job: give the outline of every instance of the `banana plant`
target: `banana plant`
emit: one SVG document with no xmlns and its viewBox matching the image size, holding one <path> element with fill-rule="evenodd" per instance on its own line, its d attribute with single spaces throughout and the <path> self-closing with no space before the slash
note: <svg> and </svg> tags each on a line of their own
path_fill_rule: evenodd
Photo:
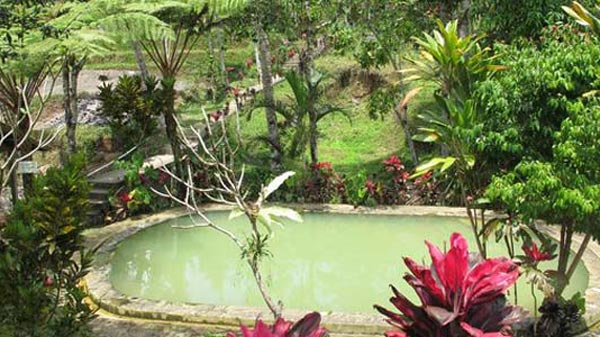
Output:
<svg viewBox="0 0 600 337">
<path fill-rule="evenodd" d="M 448 147 L 450 154 L 447 156 L 433 158 L 417 167 L 412 177 L 420 176 L 429 171 L 436 170 L 443 172 L 451 168 L 455 168 L 458 174 L 464 174 L 474 167 L 475 161 L 471 141 L 474 137 L 474 133 L 480 128 L 476 121 L 476 105 L 473 100 L 468 100 L 463 102 L 445 98 L 440 95 L 435 95 L 437 106 L 442 109 L 444 113 L 440 114 L 436 111 L 418 115 L 418 118 L 422 121 L 425 126 L 417 129 L 419 133 L 414 136 L 413 139 L 420 142 L 442 144 Z"/>
<path fill-rule="evenodd" d="M 474 83 L 487 77 L 491 73 L 506 68 L 493 63 L 499 55 L 493 55 L 489 47 L 481 48 L 480 41 L 486 36 L 482 35 L 460 37 L 457 21 L 452 21 L 445 25 L 438 19 L 437 28 L 432 34 L 424 33 L 422 38 L 412 37 L 419 48 L 419 58 L 406 58 L 414 66 L 406 69 L 402 72 L 410 75 L 404 80 L 408 82 L 415 81 L 422 81 L 436 84 L 439 90 L 443 96 L 456 95 L 464 99 L 469 97 Z"/>
<path fill-rule="evenodd" d="M 467 212 L 480 254 L 485 258 L 487 256 L 485 239 L 481 233 L 481 228 L 485 223 L 483 205 L 474 200 L 472 194 L 477 188 L 476 174 L 474 168 L 476 163 L 475 148 L 482 127 L 477 118 L 477 106 L 474 101 L 469 99 L 464 101 L 454 98 L 446 98 L 439 94 L 435 94 L 436 106 L 439 110 L 423 114 L 418 116 L 425 126 L 418 128 L 419 133 L 413 137 L 416 141 L 441 144 L 448 149 L 448 155 L 435 157 L 417 166 L 412 177 L 418 177 L 432 171 L 444 172 L 453 168 L 462 200 L 466 207 Z M 480 216 L 477 215 L 477 208 L 481 208 Z"/>
</svg>

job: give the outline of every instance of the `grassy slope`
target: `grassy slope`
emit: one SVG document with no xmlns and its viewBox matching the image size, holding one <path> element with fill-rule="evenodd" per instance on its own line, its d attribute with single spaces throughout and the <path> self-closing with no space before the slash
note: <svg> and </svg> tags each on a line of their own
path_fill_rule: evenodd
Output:
<svg viewBox="0 0 600 337">
<path fill-rule="evenodd" d="M 365 94 L 359 83 L 352 83 L 348 88 L 339 89 L 335 82 L 336 76 L 341 70 L 359 66 L 346 57 L 328 55 L 317 60 L 316 65 L 320 71 L 330 75 L 325 85 L 328 85 L 327 96 L 328 102 L 346 108 L 351 118 L 351 122 L 341 114 L 330 115 L 319 122 L 320 135 L 319 144 L 320 160 L 332 162 L 338 171 L 350 174 L 364 169 L 369 170 L 375 169 L 380 166 L 381 161 L 391 154 L 402 154 L 404 150 L 404 136 L 401 128 L 389 114 L 383 119 L 372 120 L 368 115 L 367 108 L 367 96 L 359 97 Z M 243 119 L 241 127 L 242 131 L 242 138 L 250 142 L 255 157 L 264 157 L 266 149 L 263 145 L 257 142 L 251 142 L 256 136 L 266 136 L 266 119 L 263 111 L 255 111 L 250 121 Z M 291 92 L 290 88 L 285 82 L 276 87 L 276 99 L 287 99 Z M 301 166 L 301 163 L 293 163 L 289 166 Z"/>
</svg>

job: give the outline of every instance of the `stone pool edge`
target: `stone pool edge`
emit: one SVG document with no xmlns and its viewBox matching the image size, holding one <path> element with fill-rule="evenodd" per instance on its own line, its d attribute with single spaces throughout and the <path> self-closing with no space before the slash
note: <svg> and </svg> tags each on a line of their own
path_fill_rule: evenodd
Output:
<svg viewBox="0 0 600 337">
<path fill-rule="evenodd" d="M 91 271 L 85 278 L 84 283 L 91 299 L 101 309 L 120 316 L 156 320 L 234 327 L 240 324 L 253 324 L 257 316 L 270 320 L 271 314 L 263 308 L 205 304 L 195 304 L 176 302 L 148 300 L 125 295 L 113 288 L 109 278 L 112 255 L 118 244 L 126 238 L 142 230 L 171 219 L 189 214 L 186 209 L 178 208 L 152 215 L 132 218 L 100 228 L 90 229 L 85 234 L 87 247 L 99 247 Z M 302 211 L 327 212 L 347 214 L 418 215 L 465 217 L 465 208 L 426 206 L 354 207 L 350 205 L 298 204 L 287 204 L 286 206 Z M 332 333 L 351 334 L 379 334 L 391 328 L 379 314 L 358 314 L 327 312 L 321 312 L 324 326 Z M 586 311 L 585 318 L 589 325 L 597 323 L 600 318 L 600 246 L 592 242 L 582 258 L 583 262 L 589 273 L 589 284 L 585 294 L 586 300 Z M 307 311 L 293 310 L 284 310 L 284 317 L 295 321 L 304 315 Z M 229 210 L 227 206 L 211 204 L 203 206 L 205 211 Z M 558 232 L 553 227 L 543 226 L 543 230 L 556 237 Z M 583 239 L 578 236 L 573 239 L 578 245 Z"/>
</svg>

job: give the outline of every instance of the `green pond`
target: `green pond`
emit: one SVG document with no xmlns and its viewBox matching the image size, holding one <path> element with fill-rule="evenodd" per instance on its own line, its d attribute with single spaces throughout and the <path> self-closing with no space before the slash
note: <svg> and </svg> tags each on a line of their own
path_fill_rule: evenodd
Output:
<svg viewBox="0 0 600 337">
<path fill-rule="evenodd" d="M 388 284 L 393 284 L 412 299 L 417 300 L 413 291 L 401 277 L 407 270 L 402 261 L 404 255 L 429 266 L 430 261 L 424 242 L 425 238 L 437 245 L 443 250 L 452 232 L 460 232 L 468 238 L 471 251 L 477 250 L 468 222 L 463 218 L 423 216 L 351 215 L 324 213 L 304 213 L 304 223 L 288 222 L 283 229 L 277 228 L 268 248 L 273 256 L 264 260 L 263 268 L 272 296 L 284 302 L 286 308 L 323 311 L 373 313 L 372 305 L 376 303 L 391 306 L 388 302 L 391 292 Z M 192 224 L 190 217 L 182 217 L 144 230 L 126 239 L 117 246 L 112 262 L 111 281 L 116 289 L 127 295 L 148 299 L 178 302 L 219 304 L 243 306 L 264 306 L 248 266 L 241 260 L 239 250 L 227 237 L 209 228 L 179 229 L 171 226 Z M 227 212 L 212 212 L 207 216 L 217 223 L 239 233 L 247 229 L 248 225 L 244 217 L 229 221 Z M 586 290 L 588 282 L 588 271 L 580 264 L 565 295 Z M 518 289 L 518 304 L 532 310 L 533 298 L 530 294 L 530 287 L 521 279 Z M 506 251 L 502 244 L 491 244 L 490 256 L 503 255 Z M 542 264 L 541 268 L 555 268 L 555 261 Z"/>
</svg>

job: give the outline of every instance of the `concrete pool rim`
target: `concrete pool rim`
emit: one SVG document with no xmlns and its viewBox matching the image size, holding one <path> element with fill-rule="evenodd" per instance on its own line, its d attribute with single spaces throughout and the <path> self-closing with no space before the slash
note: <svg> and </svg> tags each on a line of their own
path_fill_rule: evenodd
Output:
<svg viewBox="0 0 600 337">
<path fill-rule="evenodd" d="M 224 305 L 186 303 L 143 299 L 123 294 L 113 287 L 110 278 L 112 256 L 119 243 L 125 239 L 147 228 L 189 214 L 184 208 L 176 208 L 152 215 L 129 219 L 108 226 L 87 231 L 85 235 L 88 247 L 95 247 L 100 245 L 92 269 L 85 279 L 85 284 L 91 299 L 100 308 L 113 314 L 126 317 L 156 320 L 236 327 L 241 323 L 252 325 L 258 316 L 270 321 L 271 314 L 262 307 L 247 307 Z M 294 204 L 288 206 L 298 210 L 309 212 L 325 212 L 349 214 L 400 215 L 410 216 L 421 215 L 455 217 L 463 218 L 466 214 L 464 208 L 428 206 L 354 207 L 350 205 Z M 357 334 L 379 334 L 391 328 L 379 314 L 342 313 L 336 312 L 321 312 L 324 326 L 332 333 Z M 586 303 L 586 321 L 590 324 L 596 323 L 600 318 L 600 246 L 592 242 L 581 259 L 589 273 L 589 283 L 585 293 Z M 283 316 L 290 320 L 295 320 L 303 316 L 307 311 L 301 310 L 286 309 Z M 221 205 L 205 205 L 204 211 L 216 211 L 231 209 Z M 556 237 L 556 227 L 545 226 L 541 229 Z M 573 241 L 578 246 L 583 238 L 576 236 Z"/>
</svg>

